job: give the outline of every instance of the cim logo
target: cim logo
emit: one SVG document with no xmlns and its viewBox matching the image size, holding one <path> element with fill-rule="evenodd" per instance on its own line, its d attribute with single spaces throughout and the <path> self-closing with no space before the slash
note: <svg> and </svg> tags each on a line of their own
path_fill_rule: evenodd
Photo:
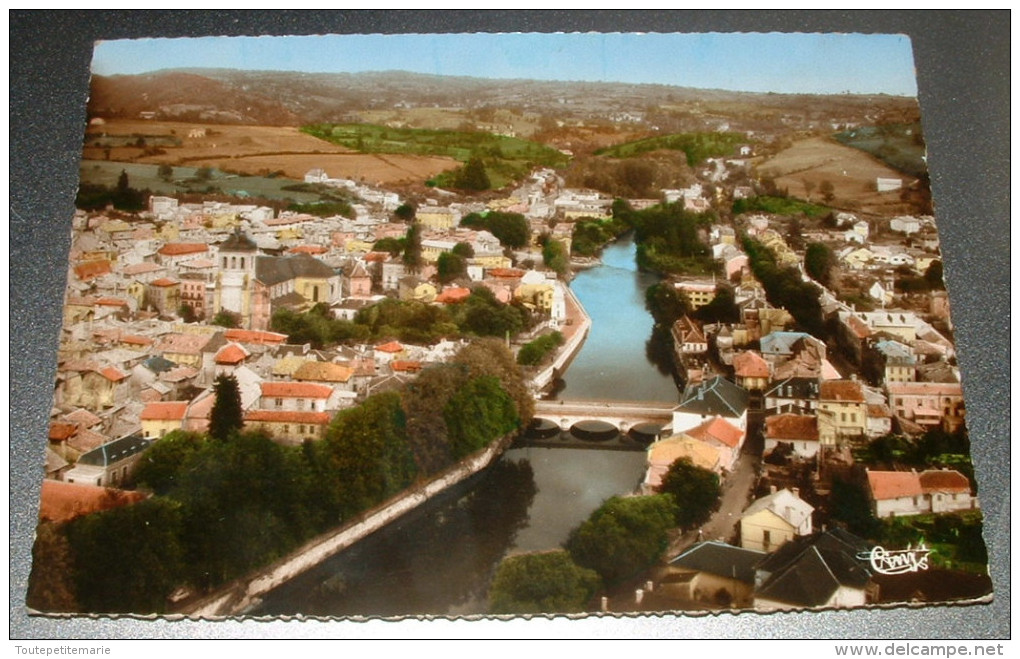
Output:
<svg viewBox="0 0 1020 659">
<path fill-rule="evenodd" d="M 928 560 L 930 551 L 922 541 L 916 548 L 909 544 L 906 549 L 889 551 L 880 546 L 875 546 L 871 551 L 858 555 L 859 559 L 868 560 L 873 570 L 878 573 L 888 575 L 894 575 L 920 571 L 929 569 Z"/>
</svg>

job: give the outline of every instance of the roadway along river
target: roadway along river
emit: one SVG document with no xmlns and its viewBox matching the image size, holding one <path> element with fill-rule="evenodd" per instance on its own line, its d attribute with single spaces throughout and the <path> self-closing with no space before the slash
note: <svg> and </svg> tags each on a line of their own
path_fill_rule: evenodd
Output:
<svg viewBox="0 0 1020 659">
<path fill-rule="evenodd" d="M 644 452 L 530 447 L 511 449 L 492 467 L 450 490 L 398 521 L 268 594 L 253 615 L 303 615 L 328 617 L 485 614 L 488 583 L 501 559 L 508 554 L 556 548 L 606 497 L 633 492 L 644 475 Z M 651 320 L 643 306 L 644 289 L 656 280 L 635 270 L 633 242 L 626 240 L 606 248 L 602 265 L 580 273 L 571 285 L 594 322 L 586 344 L 567 371 L 560 397 L 676 401 L 678 393 L 671 377 L 660 373 L 645 357 L 645 343 L 651 331 Z"/>
</svg>

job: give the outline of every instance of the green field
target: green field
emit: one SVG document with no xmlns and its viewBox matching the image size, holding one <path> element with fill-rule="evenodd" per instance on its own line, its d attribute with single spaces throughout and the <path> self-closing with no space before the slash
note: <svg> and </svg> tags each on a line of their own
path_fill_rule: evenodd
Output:
<svg viewBox="0 0 1020 659">
<path fill-rule="evenodd" d="M 298 203 L 307 203 L 319 201 L 322 195 L 309 191 L 285 189 L 300 183 L 292 179 L 234 175 L 213 169 L 212 176 L 208 181 L 187 183 L 196 176 L 198 168 L 174 166 L 173 178 L 166 182 L 158 176 L 158 165 L 88 160 L 83 160 L 80 166 L 80 181 L 84 184 L 96 184 L 114 187 L 122 170 L 128 174 L 130 187 L 139 190 L 149 190 L 155 194 L 176 195 L 203 191 L 209 187 L 218 189 L 218 193 L 243 198 L 260 198 L 292 201 Z"/>
<path fill-rule="evenodd" d="M 368 124 L 317 124 L 301 127 L 303 132 L 327 141 L 364 153 L 383 153 L 449 157 L 465 163 L 472 158 L 481 158 L 493 188 L 500 188 L 508 183 L 525 175 L 538 166 L 558 168 L 567 165 L 569 157 L 555 149 L 535 142 L 483 132 L 452 131 L 387 127 Z M 434 183 L 447 186 L 449 176 L 440 175 Z"/>
<path fill-rule="evenodd" d="M 734 215 L 750 212 L 762 212 L 780 215 L 794 215 L 803 214 L 809 217 L 819 217 L 830 212 L 829 208 L 788 197 L 758 196 L 737 200 L 733 204 L 732 211 Z"/>
<path fill-rule="evenodd" d="M 659 150 L 672 150 L 685 152 L 688 165 L 693 167 L 708 158 L 717 157 L 734 156 L 738 146 L 747 142 L 747 137 L 741 133 L 723 132 L 711 133 L 681 133 L 659 136 L 621 144 L 598 150 L 594 154 L 617 158 L 628 158 Z"/>
<path fill-rule="evenodd" d="M 920 177 L 928 170 L 924 159 L 926 151 L 921 127 L 919 123 L 910 124 L 893 124 L 864 127 L 838 133 L 834 136 L 836 140 L 845 145 L 858 149 L 876 157 L 891 167 L 911 176 Z"/>
</svg>

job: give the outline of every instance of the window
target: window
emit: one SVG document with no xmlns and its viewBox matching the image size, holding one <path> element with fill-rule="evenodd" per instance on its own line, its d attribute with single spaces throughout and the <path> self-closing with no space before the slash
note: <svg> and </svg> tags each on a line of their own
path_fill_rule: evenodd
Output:
<svg viewBox="0 0 1020 659">
<path fill-rule="evenodd" d="M 289 426 L 288 424 L 284 424 L 283 427 L 283 433 L 285 434 L 289 434 Z"/>
<path fill-rule="evenodd" d="M 283 401 L 282 398 L 276 398 L 275 401 L 275 407 L 279 409 L 280 407 L 281 409 L 283 405 Z"/>
<path fill-rule="evenodd" d="M 767 551 L 770 545 L 770 530 L 763 530 L 763 540 L 762 538 L 763 549 Z"/>
<path fill-rule="evenodd" d="M 298 430 L 299 434 L 303 435 L 306 431 L 306 427 L 303 424 L 298 426 Z"/>
<path fill-rule="evenodd" d="M 304 410 L 305 403 L 304 399 L 303 399 L 298 398 L 297 401 L 296 405 L 298 410 Z"/>
</svg>

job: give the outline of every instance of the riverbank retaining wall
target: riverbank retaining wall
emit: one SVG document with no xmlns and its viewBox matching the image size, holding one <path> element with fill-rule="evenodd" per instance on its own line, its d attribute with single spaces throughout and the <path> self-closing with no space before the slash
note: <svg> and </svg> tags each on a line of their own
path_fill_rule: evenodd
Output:
<svg viewBox="0 0 1020 659">
<path fill-rule="evenodd" d="M 352 545 L 450 488 L 484 469 L 503 453 L 513 443 L 515 433 L 504 437 L 423 483 L 411 487 L 384 503 L 364 513 L 340 527 L 309 542 L 288 556 L 253 574 L 229 584 L 196 602 L 182 607 L 174 613 L 193 618 L 220 618 L 240 615 L 257 603 L 261 596 Z"/>
<path fill-rule="evenodd" d="M 572 307 L 577 313 L 568 313 L 568 317 L 578 317 L 578 326 L 569 337 L 553 362 L 534 377 L 532 381 L 535 391 L 544 391 L 559 374 L 563 372 L 580 349 L 587 337 L 592 323 L 591 319 L 572 290 L 568 286 L 564 286 L 564 293 L 568 307 Z"/>
</svg>

